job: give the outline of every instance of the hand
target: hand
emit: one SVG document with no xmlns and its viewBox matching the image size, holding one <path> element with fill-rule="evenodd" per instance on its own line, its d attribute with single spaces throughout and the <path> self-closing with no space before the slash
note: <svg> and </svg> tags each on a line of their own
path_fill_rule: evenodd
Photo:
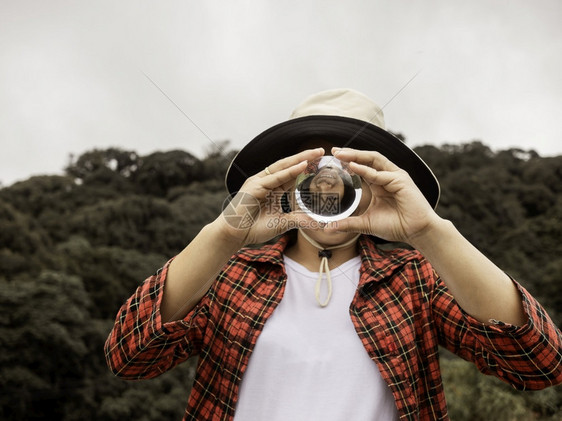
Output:
<svg viewBox="0 0 562 421">
<path fill-rule="evenodd" d="M 348 148 L 333 148 L 332 152 L 338 159 L 350 163 L 350 169 L 364 179 L 364 193 L 370 193 L 371 197 L 367 209 L 359 216 L 349 217 L 341 221 L 333 222 L 327 227 L 325 231 L 345 231 L 360 232 L 376 236 L 391 241 L 397 241 L 409 243 L 418 236 L 422 234 L 440 219 L 408 174 L 381 154 L 373 151 L 361 151 Z"/>
<path fill-rule="evenodd" d="M 268 171 L 263 170 L 247 179 L 237 194 L 230 202 L 221 215 L 221 226 L 224 234 L 229 238 L 237 241 L 244 245 L 263 242 L 285 232 L 292 227 L 297 226 L 302 219 L 306 219 L 302 212 L 283 213 L 280 201 L 283 194 L 294 187 L 297 176 L 305 170 L 308 161 L 321 157 L 324 153 L 323 147 L 304 151 L 275 162 L 267 167 Z"/>
</svg>

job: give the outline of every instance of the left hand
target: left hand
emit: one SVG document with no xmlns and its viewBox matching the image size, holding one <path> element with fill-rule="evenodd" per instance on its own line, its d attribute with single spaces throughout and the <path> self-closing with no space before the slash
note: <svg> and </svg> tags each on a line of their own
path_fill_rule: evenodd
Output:
<svg viewBox="0 0 562 421">
<path fill-rule="evenodd" d="M 362 151 L 349 148 L 332 148 L 333 155 L 342 161 L 350 163 L 350 169 L 362 178 L 365 184 L 364 188 L 370 190 L 371 198 L 366 210 L 360 216 L 352 216 L 340 221 L 330 223 L 325 231 L 344 231 L 359 232 L 376 236 L 385 240 L 411 243 L 413 239 L 422 234 L 440 219 L 406 171 L 400 168 L 380 153 L 372 151 Z"/>
</svg>

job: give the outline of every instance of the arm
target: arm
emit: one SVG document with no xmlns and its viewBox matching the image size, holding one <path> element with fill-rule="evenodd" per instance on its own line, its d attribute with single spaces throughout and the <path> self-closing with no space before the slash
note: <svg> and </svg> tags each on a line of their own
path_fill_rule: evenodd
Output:
<svg viewBox="0 0 562 421">
<path fill-rule="evenodd" d="M 198 352 L 202 344 L 211 306 L 210 294 L 206 294 L 221 270 L 236 251 L 246 244 L 262 242 L 286 231 L 291 220 L 296 222 L 301 216 L 297 214 L 283 214 L 280 208 L 271 205 L 271 191 L 285 191 L 305 168 L 307 160 L 317 158 L 324 153 L 323 148 L 305 151 L 270 165 L 270 175 L 263 171 L 248 179 L 241 190 L 229 205 L 229 215 L 247 216 L 249 209 L 254 209 L 253 222 L 249 227 L 241 228 L 222 214 L 213 222 L 203 228 L 190 244 L 159 272 L 146 280 L 119 310 L 114 326 L 105 343 L 106 360 L 114 374 L 127 379 L 147 378 L 157 376 Z M 260 204 L 259 208 L 246 206 L 248 198 Z"/>
<path fill-rule="evenodd" d="M 163 321 L 168 321 L 182 319 L 204 295 L 216 278 L 220 270 L 234 253 L 242 247 L 242 242 L 235 237 L 229 236 L 224 228 L 225 222 L 223 218 L 217 218 L 215 221 L 205 226 L 183 251 L 178 254 L 170 264 L 166 281 L 164 285 L 164 292 L 160 310 Z"/>
<path fill-rule="evenodd" d="M 520 294 L 527 319 L 526 323 L 520 326 L 511 325 L 499 321 L 493 324 L 482 323 L 462 310 L 442 281 L 438 277 L 432 284 L 431 302 L 434 322 L 439 334 L 439 343 L 465 360 L 472 361 L 482 373 L 495 376 L 519 390 L 538 390 L 562 383 L 562 333 L 556 327 L 540 304 L 520 285 L 514 282 Z"/>
<path fill-rule="evenodd" d="M 526 320 L 520 295 L 513 283 L 501 270 L 474 247 L 459 233 L 451 223 L 439 217 L 431 207 L 407 173 L 377 152 L 373 152 L 334 148 L 333 152 L 339 159 L 350 162 L 351 169 L 365 180 L 368 185 L 371 196 L 369 207 L 362 215 L 348 218 L 331 225 L 328 230 L 337 230 L 363 232 L 389 240 L 408 243 L 418 249 L 433 266 L 462 308 L 481 322 L 488 323 L 492 319 L 513 324 L 523 324 Z"/>
<path fill-rule="evenodd" d="M 104 350 L 107 363 L 111 371 L 118 377 L 132 380 L 155 377 L 185 360 L 196 353 L 203 337 L 205 322 L 208 316 L 208 299 L 202 300 L 185 319 L 164 324 L 161 319 L 159 309 L 162 298 L 163 287 L 169 267 L 169 262 L 154 275 L 149 277 L 140 285 L 132 296 L 121 306 L 112 329 L 105 343 Z"/>
<path fill-rule="evenodd" d="M 229 220 L 222 214 L 212 223 L 206 226 L 182 252 L 175 258 L 170 266 L 168 277 L 165 284 L 161 310 L 164 321 L 182 319 L 206 292 L 215 279 L 219 271 L 233 254 L 244 245 L 266 241 L 285 231 L 291 219 L 296 220 L 302 216 L 297 213 L 283 214 L 279 206 L 274 206 L 267 202 L 272 200 L 271 192 L 285 191 L 305 168 L 307 160 L 315 159 L 325 153 L 322 148 L 303 151 L 298 154 L 281 160 L 269 166 L 270 175 L 263 171 L 248 179 L 241 190 L 228 206 Z M 254 222 L 249 228 L 242 228 L 233 223 L 232 214 L 244 217 L 249 211 Z M 271 220 L 277 223 L 271 224 Z"/>
<path fill-rule="evenodd" d="M 495 375 L 520 389 L 539 389 L 562 382 L 562 335 L 536 300 L 506 275 L 462 236 L 451 223 L 439 217 L 427 202 L 408 174 L 378 153 L 347 149 L 334 151 L 338 158 L 350 161 L 350 168 L 365 180 L 371 194 L 369 206 L 363 214 L 333 224 L 327 229 L 368 233 L 392 241 L 405 242 L 415 247 L 427 260 L 424 271 L 430 284 L 437 280 L 437 288 L 432 288 L 432 311 L 434 315 L 430 323 L 435 323 L 440 334 L 440 343 L 463 358 L 474 362 L 483 373 Z M 410 279 L 416 279 L 421 269 L 417 266 Z M 428 275 L 434 270 L 438 275 Z"/>
<path fill-rule="evenodd" d="M 450 222 L 437 217 L 433 222 L 410 240 L 410 244 L 421 252 L 440 276 L 459 305 L 468 313 L 478 320 L 484 323 L 490 323 L 495 320 L 514 325 L 522 326 L 528 318 L 524 313 L 521 296 L 515 285 L 510 278 L 463 237 Z"/>
</svg>

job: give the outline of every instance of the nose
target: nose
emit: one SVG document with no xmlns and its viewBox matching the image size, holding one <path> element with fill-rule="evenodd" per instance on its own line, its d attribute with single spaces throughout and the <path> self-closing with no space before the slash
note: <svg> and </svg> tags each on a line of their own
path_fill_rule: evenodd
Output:
<svg viewBox="0 0 562 421">
<path fill-rule="evenodd" d="M 325 181 L 319 181 L 316 186 L 322 193 L 328 192 L 332 190 L 333 184 L 329 182 Z"/>
</svg>

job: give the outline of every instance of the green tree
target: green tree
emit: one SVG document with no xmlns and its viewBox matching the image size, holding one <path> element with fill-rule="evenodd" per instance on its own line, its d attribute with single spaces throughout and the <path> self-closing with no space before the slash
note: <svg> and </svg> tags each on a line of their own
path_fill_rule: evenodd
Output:
<svg viewBox="0 0 562 421">
<path fill-rule="evenodd" d="M 88 240 L 82 237 L 75 236 L 63 243 L 57 245 L 56 252 L 65 257 L 62 267 L 65 273 L 77 276 L 81 279 L 92 303 L 91 310 L 92 316 L 102 319 L 113 319 L 118 308 L 143 280 L 152 274 L 166 262 L 167 257 L 161 254 L 143 253 L 134 249 L 127 249 L 111 246 L 92 246 Z"/>
<path fill-rule="evenodd" d="M 70 161 L 64 176 L 40 176 L 0 189 L 0 342 L 3 351 L 0 362 L 0 419 L 120 420 L 125 419 L 156 420 L 181 418 L 193 376 L 194 359 L 152 381 L 130 383 L 113 377 L 107 369 L 102 348 L 119 306 L 143 280 L 189 243 L 201 228 L 219 215 L 226 197 L 223 178 L 235 151 L 228 150 L 228 142 L 221 142 L 200 160 L 185 151 L 158 152 L 145 156 L 115 148 L 89 151 Z M 443 194 L 437 212 L 453 222 L 470 240 L 537 297 L 557 323 L 562 322 L 562 242 L 562 157 L 543 158 L 534 152 L 516 149 L 494 152 L 480 141 L 462 145 L 424 146 L 415 149 L 440 179 Z M 443 359 L 444 380 L 452 421 L 488 419 L 559 420 L 562 413 L 562 390 L 561 386 L 534 393 L 517 392 L 493 378 L 480 375 L 471 364 L 447 357 Z"/>
<path fill-rule="evenodd" d="M 36 274 L 40 270 L 41 266 L 49 261 L 47 249 L 50 245 L 50 240 L 48 236 L 34 220 L 28 216 L 18 211 L 8 203 L 0 198 L 0 279 L 11 280 L 17 275 L 26 272 L 30 274 Z"/>
<path fill-rule="evenodd" d="M 124 177 L 131 177 L 138 169 L 140 156 L 135 152 L 124 150 L 117 148 L 109 148 L 104 150 L 96 149 L 83 153 L 76 161 L 71 155 L 69 164 L 65 170 L 68 175 L 78 179 L 84 180 L 90 175 L 104 169 L 112 171 Z"/>
<path fill-rule="evenodd" d="M 158 196 L 165 196 L 169 189 L 176 186 L 186 186 L 200 178 L 202 169 L 200 161 L 194 156 L 188 152 L 176 150 L 165 152 L 156 152 L 140 159 L 138 169 L 134 174 L 133 178 L 136 184 L 142 188 L 142 191 L 148 194 Z"/>
<path fill-rule="evenodd" d="M 63 419 L 65 403 L 68 399 L 76 398 L 76 392 L 82 384 L 88 363 L 88 353 L 87 338 L 90 333 L 89 314 L 90 301 L 80 279 L 55 272 L 43 272 L 38 278 L 31 280 L 18 280 L 14 282 L 0 281 L 0 307 L 2 311 L 0 322 L 0 343 L 3 351 L 0 357 L 0 386 L 3 392 L 0 396 L 1 418 L 6 420 L 45 419 Z"/>
</svg>

